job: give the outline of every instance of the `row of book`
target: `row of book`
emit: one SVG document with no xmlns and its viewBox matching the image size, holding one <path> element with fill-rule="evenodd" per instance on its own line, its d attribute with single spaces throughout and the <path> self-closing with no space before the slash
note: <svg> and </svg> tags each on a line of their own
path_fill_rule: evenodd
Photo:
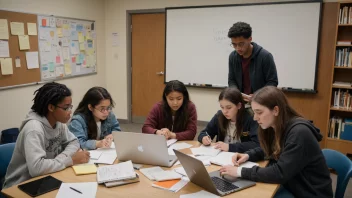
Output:
<svg viewBox="0 0 352 198">
<path fill-rule="evenodd" d="M 348 109 L 352 109 L 352 98 L 351 93 L 348 92 L 351 90 L 347 90 L 339 89 L 334 91 L 334 101 L 333 106 L 335 107 Z"/>
<path fill-rule="evenodd" d="M 339 24 L 352 24 L 352 7 L 345 6 L 342 8 L 340 8 L 339 13 Z"/>
<path fill-rule="evenodd" d="M 352 67 L 352 49 L 349 47 L 345 48 L 337 48 L 336 51 L 335 62 L 335 66 L 344 67 Z"/>
<path fill-rule="evenodd" d="M 341 132 L 343 132 L 345 127 L 345 123 L 344 119 L 340 117 L 335 116 L 331 118 L 330 117 L 329 126 L 329 130 L 328 137 L 331 138 L 340 139 L 341 137 Z"/>
</svg>

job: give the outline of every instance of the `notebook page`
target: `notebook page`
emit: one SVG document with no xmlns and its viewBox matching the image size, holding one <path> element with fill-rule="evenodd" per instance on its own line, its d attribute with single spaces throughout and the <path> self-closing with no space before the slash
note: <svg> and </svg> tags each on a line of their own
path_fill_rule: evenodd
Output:
<svg viewBox="0 0 352 198">
<path fill-rule="evenodd" d="M 156 181 L 164 181 L 177 179 L 181 179 L 182 175 L 179 174 L 174 171 L 173 171 L 169 170 L 171 171 L 156 172 L 151 175 L 155 178 Z"/>
<path fill-rule="evenodd" d="M 131 179 L 136 177 L 136 173 L 135 172 L 131 161 L 126 161 L 128 162 L 123 162 L 118 164 L 112 165 L 103 166 L 98 168 L 97 175 L 97 180 L 99 184 L 102 183 L 109 181 L 116 181 L 126 179 Z"/>
<path fill-rule="evenodd" d="M 191 148 L 192 153 L 197 156 L 197 155 L 204 156 L 214 156 L 218 155 L 221 151 L 221 150 L 213 148 L 215 147 L 213 146 L 207 146 L 201 145 L 200 147 L 196 148 Z"/>
<path fill-rule="evenodd" d="M 164 171 L 161 167 L 157 166 L 158 167 L 145 168 L 138 170 L 150 180 L 154 181 L 156 179 L 153 176 L 153 174 L 158 172 L 162 172 Z"/>
<path fill-rule="evenodd" d="M 56 198 L 68 198 L 72 197 L 79 198 L 94 198 L 96 197 L 97 187 L 97 182 L 86 182 L 82 183 L 62 183 L 58 192 L 56 196 Z M 81 193 L 75 191 L 70 188 L 73 188 L 81 192 Z"/>
</svg>

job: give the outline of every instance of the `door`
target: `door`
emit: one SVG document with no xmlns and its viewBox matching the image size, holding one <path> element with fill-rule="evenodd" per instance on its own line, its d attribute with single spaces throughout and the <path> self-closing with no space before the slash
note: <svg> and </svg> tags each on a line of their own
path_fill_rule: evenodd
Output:
<svg viewBox="0 0 352 198">
<path fill-rule="evenodd" d="M 132 44 L 131 42 L 132 49 L 132 87 L 132 122 L 139 123 L 143 123 L 146 117 L 154 104 L 162 99 L 162 94 L 164 87 L 164 80 L 165 48 L 165 13 L 154 13 L 152 14 L 132 14 Z"/>
</svg>

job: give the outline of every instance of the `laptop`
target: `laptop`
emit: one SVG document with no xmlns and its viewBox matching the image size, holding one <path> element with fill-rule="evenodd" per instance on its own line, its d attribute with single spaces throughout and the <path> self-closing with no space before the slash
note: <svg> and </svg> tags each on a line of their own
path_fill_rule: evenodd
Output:
<svg viewBox="0 0 352 198">
<path fill-rule="evenodd" d="M 130 160 L 134 163 L 153 165 L 159 166 L 170 167 L 177 161 L 177 157 L 174 155 L 169 155 L 166 141 L 165 137 L 161 135 L 149 134 L 130 132 L 124 132 L 114 131 L 112 133 L 114 140 L 117 157 L 119 161 L 126 161 Z"/>
<path fill-rule="evenodd" d="M 250 187 L 256 185 L 256 183 L 252 181 L 243 179 L 230 177 L 231 176 L 221 177 L 221 176 L 219 171 L 216 171 L 208 173 L 205 167 L 201 161 L 174 149 L 175 154 L 185 170 L 185 171 L 191 182 L 199 186 L 212 193 L 217 195 L 222 196 Z"/>
</svg>

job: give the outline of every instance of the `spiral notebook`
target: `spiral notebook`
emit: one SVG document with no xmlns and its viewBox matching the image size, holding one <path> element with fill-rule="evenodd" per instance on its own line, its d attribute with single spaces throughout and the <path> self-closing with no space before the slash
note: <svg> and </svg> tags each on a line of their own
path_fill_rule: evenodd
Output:
<svg viewBox="0 0 352 198">
<path fill-rule="evenodd" d="M 99 167 L 97 171 L 97 180 L 98 184 L 101 184 L 107 182 L 117 181 L 136 178 L 136 174 L 131 161 L 128 161 L 120 163 L 114 165 L 110 165 Z"/>
</svg>

